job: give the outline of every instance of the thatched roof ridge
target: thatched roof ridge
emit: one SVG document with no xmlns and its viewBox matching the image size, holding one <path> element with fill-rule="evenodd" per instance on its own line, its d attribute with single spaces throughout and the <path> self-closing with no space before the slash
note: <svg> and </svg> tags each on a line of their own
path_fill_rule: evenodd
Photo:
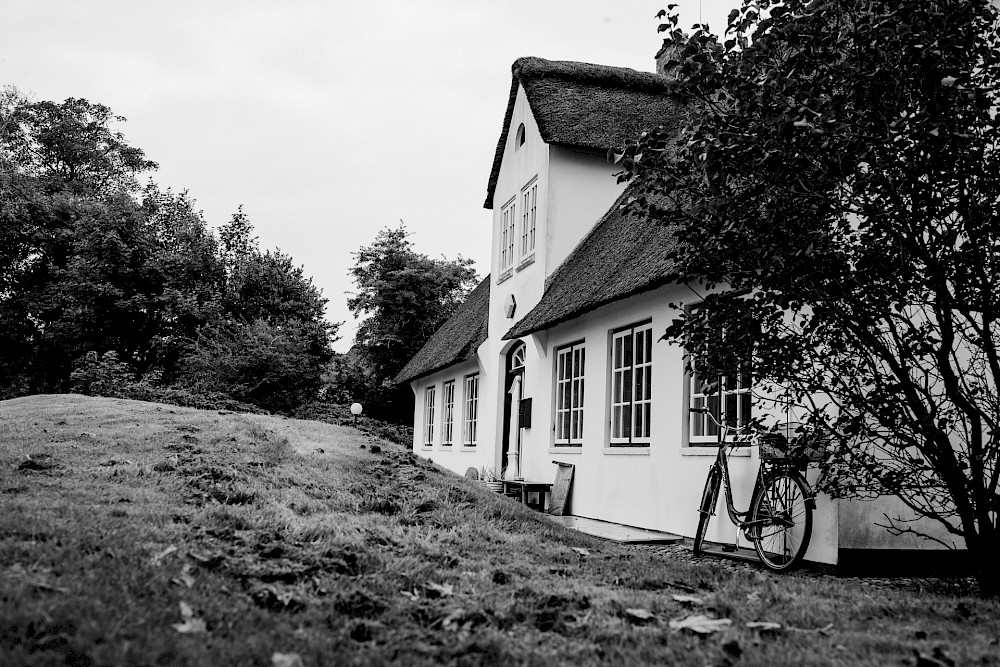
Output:
<svg viewBox="0 0 1000 667">
<path fill-rule="evenodd" d="M 533 115 L 546 143 L 602 152 L 621 145 L 626 139 L 637 137 L 642 130 L 678 122 L 680 114 L 674 113 L 681 102 L 672 95 L 673 85 L 670 79 L 657 74 L 624 68 L 568 61 L 552 61 L 535 57 L 523 57 L 515 61 L 512 67 L 512 81 L 508 104 L 489 179 L 485 208 L 491 208 L 512 118 L 518 87 L 523 86 Z"/>
<path fill-rule="evenodd" d="M 473 358 L 479 346 L 487 339 L 490 285 L 490 276 L 487 275 L 456 311 L 428 340 L 424 345 L 409 361 L 394 379 L 394 383 L 399 384 L 405 383 L 433 373 L 452 365 Z"/>
<path fill-rule="evenodd" d="M 635 184 L 628 187 L 600 221 L 550 277 L 540 302 L 504 335 L 503 339 L 516 339 L 557 325 L 585 314 L 603 306 L 646 292 L 680 279 L 669 253 L 676 248 L 677 239 L 669 222 L 653 221 L 630 210 L 626 205 L 631 198 L 640 195 L 641 185 Z"/>
</svg>

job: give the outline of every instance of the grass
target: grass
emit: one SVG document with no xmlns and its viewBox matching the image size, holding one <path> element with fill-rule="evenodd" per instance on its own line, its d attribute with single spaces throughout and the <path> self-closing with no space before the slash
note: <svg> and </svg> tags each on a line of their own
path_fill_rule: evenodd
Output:
<svg viewBox="0 0 1000 667">
<path fill-rule="evenodd" d="M 80 396 L 39 396 L 0 402 L 0 665 L 272 665 L 275 654 L 297 654 L 304 665 L 437 664 L 638 664 L 759 665 L 999 664 L 1000 604 L 969 596 L 958 582 L 848 580 L 805 573 L 777 576 L 752 567 L 692 559 L 679 550 L 619 546 L 564 530 L 521 506 L 417 458 L 402 447 L 332 424 Z M 694 613 L 731 619 L 733 625 L 705 637 L 670 629 L 669 622 Z M 778 622 L 782 628 L 762 631 L 745 626 L 748 621 Z M 675 600 L 674 594 L 696 595 L 700 606 Z"/>
</svg>

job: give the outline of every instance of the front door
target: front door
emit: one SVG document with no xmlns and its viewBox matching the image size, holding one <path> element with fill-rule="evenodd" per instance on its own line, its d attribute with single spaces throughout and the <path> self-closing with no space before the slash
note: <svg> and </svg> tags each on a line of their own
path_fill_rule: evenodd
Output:
<svg viewBox="0 0 1000 667">
<path fill-rule="evenodd" d="M 504 410 L 503 433 L 500 464 L 504 479 L 518 479 L 522 477 L 520 462 L 520 440 L 521 430 L 518 425 L 519 415 L 519 405 L 522 395 L 522 384 L 523 380 L 525 347 L 523 343 L 519 343 L 507 353 L 504 395 Z"/>
</svg>

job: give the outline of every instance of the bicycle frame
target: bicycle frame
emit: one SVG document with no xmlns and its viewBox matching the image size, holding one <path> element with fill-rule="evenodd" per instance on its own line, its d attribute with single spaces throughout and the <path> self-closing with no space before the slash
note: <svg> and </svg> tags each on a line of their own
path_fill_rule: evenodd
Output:
<svg viewBox="0 0 1000 667">
<path fill-rule="evenodd" d="M 734 448 L 751 447 L 751 443 L 735 445 L 720 438 L 720 443 L 718 449 L 715 463 L 720 473 L 720 485 L 724 491 L 727 512 L 731 521 L 738 529 L 743 530 L 749 540 L 753 540 L 753 534 L 750 529 L 759 525 L 770 523 L 774 519 L 753 521 L 748 519 L 749 511 L 737 511 L 734 500 L 728 461 L 729 450 Z M 766 470 L 775 467 L 761 460 L 757 473 L 751 498 L 755 497 L 761 490 Z"/>
</svg>

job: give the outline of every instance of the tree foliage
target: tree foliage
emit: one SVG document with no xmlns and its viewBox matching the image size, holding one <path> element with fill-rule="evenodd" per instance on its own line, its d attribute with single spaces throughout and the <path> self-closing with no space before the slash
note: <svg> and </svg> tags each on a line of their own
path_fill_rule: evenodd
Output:
<svg viewBox="0 0 1000 667">
<path fill-rule="evenodd" d="M 806 413 L 811 426 L 832 433 L 838 445 L 830 464 L 827 489 L 836 494 L 894 494 L 919 515 L 932 518 L 968 545 L 984 593 L 1000 593 L 1000 579 L 993 564 L 1000 545 L 997 522 L 1000 441 L 998 387 L 1000 376 L 1000 140 L 998 125 L 1000 70 L 997 12 L 986 0 L 869 0 L 764 2 L 748 0 L 731 13 L 725 42 L 698 25 L 688 39 L 672 14 L 661 27 L 676 52 L 677 90 L 691 100 L 691 118 L 679 137 L 662 130 L 647 133 L 623 151 L 624 177 L 637 176 L 667 207 L 641 197 L 634 205 L 675 228 L 681 243 L 675 259 L 681 272 L 705 292 L 704 306 L 679 319 L 665 334 L 719 370 L 749 363 L 762 388 Z M 895 532 L 911 531 L 905 522 L 887 516 Z"/>
<path fill-rule="evenodd" d="M 218 241 L 187 193 L 162 192 L 153 182 L 140 189 L 138 177 L 157 166 L 113 127 L 124 120 L 105 106 L 74 98 L 61 103 L 32 101 L 8 87 L 0 95 L 0 396 L 70 390 L 109 392 L 110 384 L 153 379 L 162 384 L 182 383 L 274 410 L 289 410 L 315 397 L 337 327 L 324 321 L 324 299 L 300 267 L 279 251 L 261 252 L 242 210 L 220 232 Z"/>
<path fill-rule="evenodd" d="M 354 254 L 355 260 L 351 273 L 359 291 L 347 301 L 355 317 L 364 317 L 355 338 L 356 354 L 340 362 L 350 372 L 341 374 L 345 380 L 363 379 L 365 386 L 356 388 L 357 399 L 369 401 L 387 417 L 403 420 L 412 418 L 412 398 L 409 389 L 398 389 L 392 383 L 393 378 L 464 300 L 478 280 L 471 261 L 460 256 L 456 260 L 434 259 L 414 251 L 403 223 L 396 228 L 382 229 L 372 244 L 364 247 Z"/>
</svg>

